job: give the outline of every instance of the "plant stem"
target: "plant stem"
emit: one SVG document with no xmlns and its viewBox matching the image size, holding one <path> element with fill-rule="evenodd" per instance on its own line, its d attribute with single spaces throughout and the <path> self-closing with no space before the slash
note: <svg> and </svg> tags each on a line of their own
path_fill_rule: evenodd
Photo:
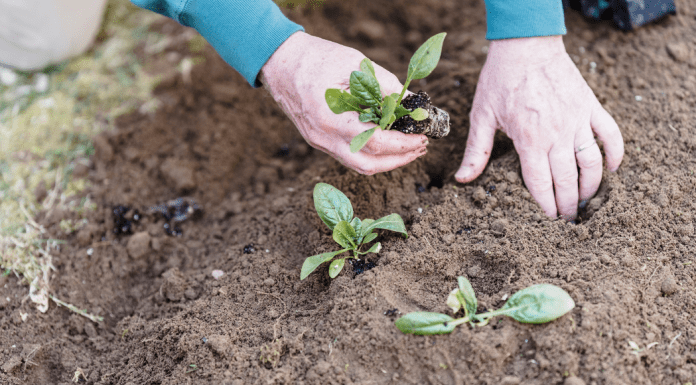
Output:
<svg viewBox="0 0 696 385">
<path fill-rule="evenodd" d="M 503 315 L 510 312 L 511 309 L 507 308 L 509 309 L 500 309 L 481 314 L 476 315 L 476 318 L 487 319 L 500 315 Z"/>
<path fill-rule="evenodd" d="M 448 324 L 456 326 L 466 323 L 470 321 L 470 318 L 468 317 L 463 317 L 450 322 L 448 322 Z"/>
<path fill-rule="evenodd" d="M 400 105 L 400 104 L 405 93 L 405 92 L 410 84 L 410 83 L 412 80 L 411 78 L 407 78 L 401 93 L 396 103 L 397 106 Z"/>
</svg>

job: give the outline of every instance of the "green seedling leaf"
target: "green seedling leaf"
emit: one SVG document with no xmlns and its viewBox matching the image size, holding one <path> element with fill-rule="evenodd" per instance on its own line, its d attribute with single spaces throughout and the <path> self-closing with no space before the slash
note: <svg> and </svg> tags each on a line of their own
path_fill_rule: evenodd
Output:
<svg viewBox="0 0 696 385">
<path fill-rule="evenodd" d="M 374 78 L 376 79 L 376 75 L 374 67 L 372 63 L 369 58 L 366 58 L 361 61 L 360 66 L 360 70 L 364 73 L 369 74 Z"/>
<path fill-rule="evenodd" d="M 396 100 L 391 96 L 385 96 L 382 108 L 382 116 L 379 123 L 381 128 L 385 130 L 392 120 L 391 120 L 394 115 L 394 112 L 396 108 Z"/>
<path fill-rule="evenodd" d="M 328 261 L 340 254 L 349 250 L 344 248 L 343 250 L 332 252 L 322 254 L 309 257 L 304 261 L 301 271 L 300 279 L 303 280 L 317 268 L 323 263 Z"/>
<path fill-rule="evenodd" d="M 452 309 L 453 313 L 457 313 L 465 304 L 465 303 L 459 289 L 453 289 L 450 293 L 446 301 L 446 305 Z"/>
<path fill-rule="evenodd" d="M 405 315 L 397 320 L 395 324 L 402 333 L 421 335 L 445 334 L 453 331 L 456 325 L 451 323 L 454 319 L 447 315 L 439 313 L 425 312 L 413 312 Z"/>
<path fill-rule="evenodd" d="M 538 284 L 519 291 L 512 295 L 501 309 L 500 312 L 520 322 L 537 324 L 549 322 L 558 318 L 567 313 L 574 308 L 575 304 L 573 300 L 568 293 L 559 287 L 549 284 Z"/>
<path fill-rule="evenodd" d="M 372 75 L 359 71 L 352 71 L 350 78 L 350 93 L 354 96 L 361 100 L 361 104 L 372 107 L 382 106 L 382 97 L 378 82 Z"/>
<path fill-rule="evenodd" d="M 362 112 L 363 110 L 360 106 L 360 100 L 346 91 L 335 89 L 326 89 L 325 98 L 327 103 L 332 112 L 339 114 L 350 111 Z"/>
<path fill-rule="evenodd" d="M 359 120 L 364 123 L 371 122 L 378 124 L 380 119 L 377 115 L 372 112 L 369 112 L 365 113 L 361 113 L 359 116 Z"/>
<path fill-rule="evenodd" d="M 329 275 L 332 279 L 336 277 L 342 270 L 345 264 L 345 258 L 340 258 L 342 259 L 337 259 L 333 261 L 330 265 L 329 270 Z"/>
<path fill-rule="evenodd" d="M 412 80 L 422 79 L 428 76 L 436 68 L 441 56 L 442 47 L 446 34 L 447 33 L 440 33 L 428 39 L 415 53 L 412 57 L 409 64 L 407 79 Z"/>
<path fill-rule="evenodd" d="M 369 234 L 372 230 L 379 229 L 383 229 L 398 232 L 408 237 L 403 219 L 398 214 L 394 213 L 369 223 L 370 224 L 366 223 L 368 220 L 363 221 L 362 232 L 365 234 Z"/>
<path fill-rule="evenodd" d="M 465 308 L 467 317 L 474 318 L 478 307 L 477 299 L 474 290 L 469 281 L 469 280 L 464 277 L 460 276 L 458 278 L 458 283 L 459 289 L 461 296 L 464 301 L 462 304 Z"/>
<path fill-rule="evenodd" d="M 314 202 L 317 213 L 324 223 L 332 230 L 339 221 L 351 221 L 354 214 L 351 202 L 343 193 L 331 185 L 324 183 L 318 183 L 313 190 Z"/>
<path fill-rule="evenodd" d="M 379 253 L 381 249 L 381 244 L 382 243 L 378 242 L 372 246 L 367 252 L 368 253 Z"/>
<path fill-rule="evenodd" d="M 417 108 L 417 109 L 410 113 L 411 118 L 412 118 L 416 121 L 421 121 L 427 119 L 429 116 L 429 112 L 422 108 Z"/>
<path fill-rule="evenodd" d="M 343 247 L 349 249 L 355 249 L 356 245 L 354 239 L 356 239 L 357 235 L 353 227 L 346 221 L 341 221 L 333 228 L 333 239 L 339 244 Z"/>
<path fill-rule="evenodd" d="M 371 242 L 379 235 L 376 233 L 371 233 L 366 235 L 362 243 L 366 244 Z"/>
<path fill-rule="evenodd" d="M 362 224 L 361 220 L 357 217 L 355 217 L 350 223 L 351 227 L 354 229 L 357 234 L 360 234 L 360 232 Z"/>
<path fill-rule="evenodd" d="M 370 138 L 374 135 L 375 131 L 378 127 L 374 127 L 367 130 L 355 136 L 351 141 L 349 148 L 352 153 L 357 153 L 366 145 Z"/>
<path fill-rule="evenodd" d="M 411 113 L 411 111 L 407 109 L 400 104 L 396 106 L 395 113 L 396 119 L 398 119 L 404 116 L 412 114 Z"/>
</svg>

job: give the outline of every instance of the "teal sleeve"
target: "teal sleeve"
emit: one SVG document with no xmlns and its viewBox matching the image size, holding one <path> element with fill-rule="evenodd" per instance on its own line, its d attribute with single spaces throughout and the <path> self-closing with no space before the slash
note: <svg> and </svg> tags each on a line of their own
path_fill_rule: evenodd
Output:
<svg viewBox="0 0 696 385">
<path fill-rule="evenodd" d="M 565 26 L 562 0 L 485 0 L 487 17 L 487 32 L 486 39 L 495 40 L 513 38 L 560 35 L 565 35 L 567 31 Z"/>
<path fill-rule="evenodd" d="M 254 87 L 260 86 L 257 77 L 262 67 L 276 50 L 289 36 L 303 28 L 286 18 L 272 0 L 131 0 L 135 5 L 161 14 L 171 18 L 186 26 L 194 28 L 211 44 L 224 60 L 239 72 Z"/>
</svg>

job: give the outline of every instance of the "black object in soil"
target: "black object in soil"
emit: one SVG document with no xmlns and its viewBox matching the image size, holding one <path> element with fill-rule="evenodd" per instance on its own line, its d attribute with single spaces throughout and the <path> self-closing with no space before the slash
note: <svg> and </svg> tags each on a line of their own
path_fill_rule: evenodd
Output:
<svg viewBox="0 0 696 385">
<path fill-rule="evenodd" d="M 586 17 L 596 20 L 613 20 L 617 27 L 623 30 L 628 31 L 670 15 L 676 14 L 676 6 L 674 0 L 563 0 L 564 6 L 579 11 Z"/>
<path fill-rule="evenodd" d="M 251 254 L 255 252 L 255 246 L 252 242 L 251 244 L 245 245 L 243 249 L 243 253 L 246 254 Z"/>
<path fill-rule="evenodd" d="M 474 228 L 472 227 L 464 227 L 456 232 L 456 235 L 460 235 L 465 232 L 467 233 L 465 234 L 471 234 L 472 230 L 474 230 Z"/>
<path fill-rule="evenodd" d="M 396 308 L 392 309 L 390 309 L 385 311 L 384 314 L 385 315 L 389 317 L 393 317 L 399 315 L 400 313 L 398 309 Z"/>
<path fill-rule="evenodd" d="M 362 274 L 363 273 L 376 267 L 375 263 L 364 260 L 349 259 L 349 263 L 350 263 L 356 275 Z"/>
<path fill-rule="evenodd" d="M 422 108 L 429 112 L 429 117 L 421 121 L 416 121 L 407 115 L 396 120 L 391 128 L 409 134 L 423 134 L 434 139 L 439 139 L 449 134 L 450 130 L 450 122 L 448 113 L 432 105 L 430 97 L 424 91 L 420 91 L 416 94 L 412 94 L 406 97 L 402 101 L 402 106 L 411 111 L 417 108 Z"/>
<path fill-rule="evenodd" d="M 175 225 L 191 218 L 201 217 L 202 209 L 193 199 L 187 198 L 178 198 L 161 205 L 150 207 L 147 213 L 161 216 L 166 221 L 163 226 L 163 228 L 166 234 L 172 236 L 182 236 L 182 229 Z"/>
<path fill-rule="evenodd" d="M 113 208 L 113 217 L 114 225 L 113 232 L 118 235 L 123 234 L 132 234 L 132 221 L 127 219 L 125 216 L 130 210 L 130 208 L 122 205 L 118 205 Z"/>
</svg>

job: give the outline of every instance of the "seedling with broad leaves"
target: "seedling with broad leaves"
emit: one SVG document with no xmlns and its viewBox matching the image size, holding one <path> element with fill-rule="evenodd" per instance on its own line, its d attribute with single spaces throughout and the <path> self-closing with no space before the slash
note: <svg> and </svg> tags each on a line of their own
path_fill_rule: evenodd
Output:
<svg viewBox="0 0 696 385">
<path fill-rule="evenodd" d="M 329 276 L 334 279 L 343 269 L 346 259 L 358 259 L 362 255 L 370 253 L 377 253 L 382 249 L 379 242 L 375 243 L 365 251 L 366 246 L 377 238 L 378 234 L 373 230 L 381 229 L 390 230 L 408 236 L 402 218 L 397 214 L 392 214 L 376 220 L 370 219 L 361 220 L 354 216 L 353 208 L 351 202 L 341 191 L 326 183 L 318 183 L 314 189 L 313 197 L 316 211 L 320 218 L 333 232 L 333 238 L 343 249 L 308 257 L 302 266 L 300 279 L 303 280 L 323 263 L 331 261 L 329 268 Z M 345 252 L 352 252 L 352 256 L 348 256 L 335 259 L 334 258 Z"/>
<path fill-rule="evenodd" d="M 556 319 L 567 313 L 575 307 L 575 303 L 567 292 L 559 287 L 549 284 L 542 284 L 534 285 L 519 291 L 512 295 L 500 309 L 483 313 L 477 314 L 478 303 L 473 289 L 469 281 L 465 278 L 460 276 L 458 280 L 459 287 L 451 292 L 446 302 L 456 315 L 463 308 L 464 317 L 454 318 L 445 314 L 429 312 L 419 312 L 409 313 L 398 319 L 395 323 L 398 329 L 404 333 L 422 335 L 446 334 L 452 332 L 458 325 L 469 323 L 472 327 L 479 326 L 485 326 L 494 316 L 505 315 L 523 323 L 542 324 Z"/>
<path fill-rule="evenodd" d="M 410 61 L 406 80 L 400 94 L 394 93 L 383 97 L 381 88 L 376 76 L 374 66 L 368 58 L 363 59 L 360 65 L 360 71 L 352 71 L 349 82 L 350 92 L 337 89 L 328 89 L 325 94 L 326 101 L 331 110 L 336 114 L 353 111 L 359 113 L 359 120 L 364 123 L 372 122 L 379 125 L 359 134 L 353 138 L 350 144 L 350 151 L 356 153 L 363 148 L 377 129 L 389 130 L 397 119 L 409 115 L 414 121 L 420 121 L 430 118 L 430 112 L 420 107 L 410 111 L 401 104 L 405 93 L 411 81 L 425 78 L 435 69 L 440 59 L 443 43 L 446 33 L 440 33 L 427 40 L 415 53 Z"/>
</svg>

